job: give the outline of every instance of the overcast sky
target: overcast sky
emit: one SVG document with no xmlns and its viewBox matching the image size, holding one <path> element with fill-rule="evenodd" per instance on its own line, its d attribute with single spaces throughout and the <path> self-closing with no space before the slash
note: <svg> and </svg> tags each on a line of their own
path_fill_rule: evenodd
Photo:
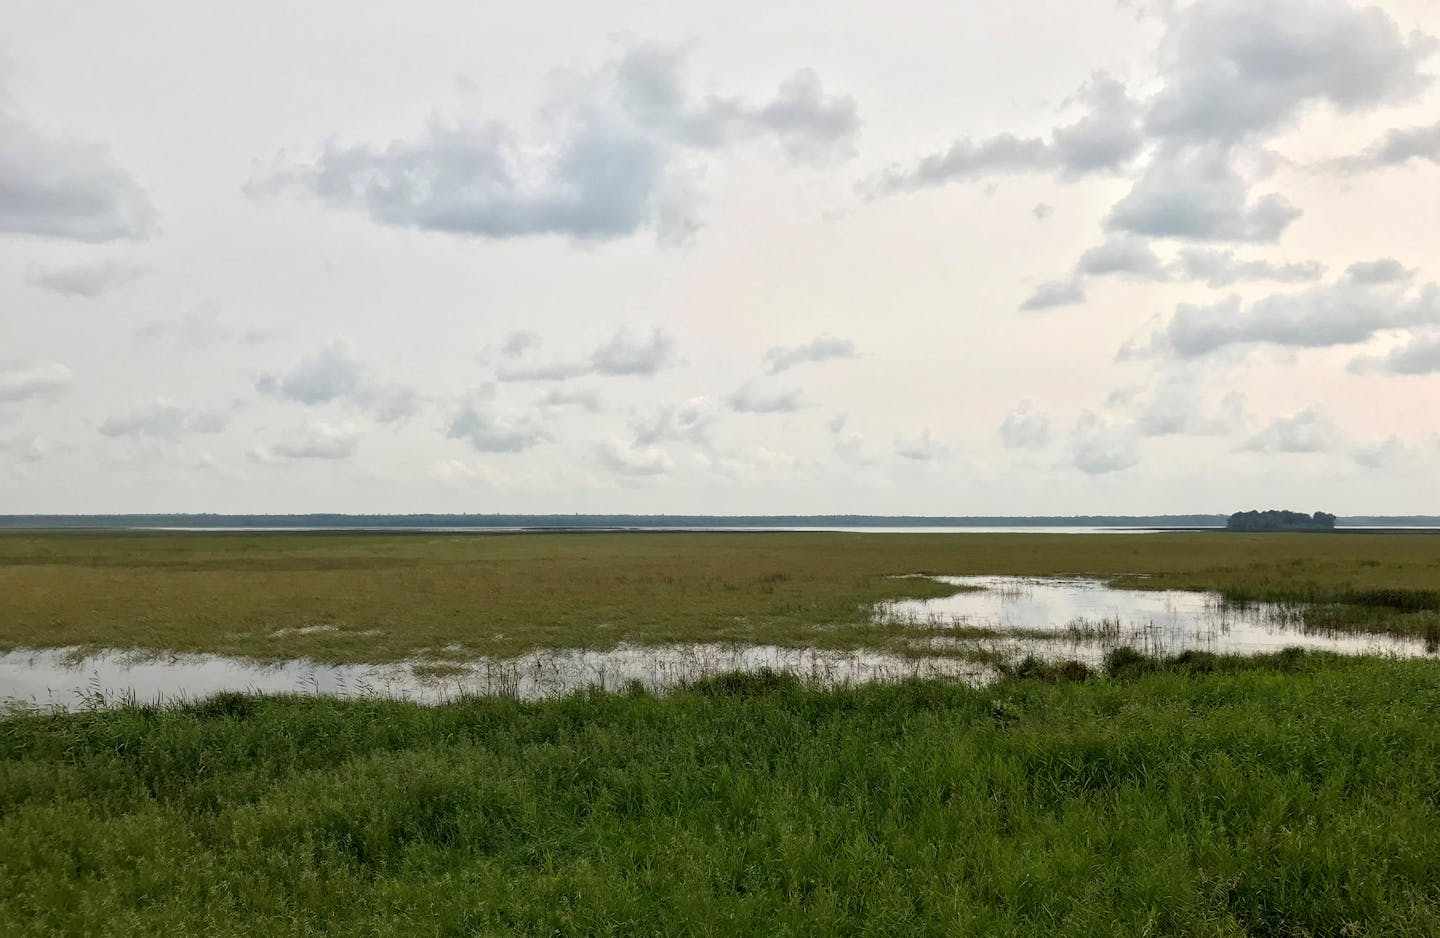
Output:
<svg viewBox="0 0 1440 938">
<path fill-rule="evenodd" d="M 9 0 L 0 29 L 0 512 L 218 511 L 1062 514 L 1218 511 L 1267 506 L 1346 513 L 1440 513 L 1440 8 L 1433 0 L 1193 0 L 930 0 L 913 3 L 666 3 L 92 2 Z"/>
</svg>

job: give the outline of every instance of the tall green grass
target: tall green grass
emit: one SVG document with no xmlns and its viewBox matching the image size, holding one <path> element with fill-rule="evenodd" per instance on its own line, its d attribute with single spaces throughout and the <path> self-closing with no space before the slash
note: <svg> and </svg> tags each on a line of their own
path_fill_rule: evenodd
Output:
<svg viewBox="0 0 1440 938">
<path fill-rule="evenodd" d="M 1116 652 L 1107 678 L 1058 667 L 982 690 L 934 681 L 820 691 L 774 675 L 723 677 L 659 699 L 640 692 L 535 703 L 478 699 L 430 709 L 396 702 L 223 696 L 182 709 L 133 708 L 66 715 L 22 714 L 0 722 L 0 934 L 685 935 L 1435 935 L 1440 929 L 1440 672 L 1433 663 L 1293 654 L 1246 660 L 1194 655 L 1164 663 Z"/>
</svg>

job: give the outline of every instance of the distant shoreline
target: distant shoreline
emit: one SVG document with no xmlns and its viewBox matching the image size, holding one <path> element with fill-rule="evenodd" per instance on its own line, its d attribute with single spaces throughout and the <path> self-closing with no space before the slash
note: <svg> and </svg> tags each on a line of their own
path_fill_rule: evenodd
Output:
<svg viewBox="0 0 1440 938">
<path fill-rule="evenodd" d="M 57 514 L 0 515 L 0 530 L 155 531 L 191 532 L 400 533 L 520 533 L 645 532 L 848 531 L 878 533 L 932 532 L 975 533 L 1132 533 L 1224 531 L 1226 515 L 1090 516 L 895 516 L 873 515 L 519 515 L 515 514 L 467 515 L 406 514 L 394 515 L 297 514 L 290 515 L 134 514 L 61 515 Z M 1334 533 L 1418 533 L 1440 531 L 1440 516 L 1340 516 Z"/>
</svg>

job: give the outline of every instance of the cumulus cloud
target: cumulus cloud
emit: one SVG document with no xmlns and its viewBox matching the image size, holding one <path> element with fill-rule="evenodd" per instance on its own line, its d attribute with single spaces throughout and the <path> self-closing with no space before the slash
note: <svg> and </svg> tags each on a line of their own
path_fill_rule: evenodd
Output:
<svg viewBox="0 0 1440 938">
<path fill-rule="evenodd" d="M 472 400 L 461 405 L 451 420 L 447 429 L 447 438 L 465 440 L 479 452 L 512 453 L 525 451 L 547 440 L 547 433 L 530 418 L 494 412 L 479 401 Z"/>
<path fill-rule="evenodd" d="M 111 262 L 95 264 L 80 264 L 58 267 L 32 267 L 28 272 L 28 279 L 32 284 L 66 296 L 92 298 L 136 280 L 144 273 L 144 269 L 136 266 Z"/>
<path fill-rule="evenodd" d="M 1161 72 L 1166 77 L 1146 116 L 1146 130 L 1159 136 L 1194 141 L 1236 141 L 1281 129 L 1309 105 L 1324 103 L 1345 114 L 1403 100 L 1423 89 L 1427 81 L 1418 68 L 1434 49 L 1433 39 L 1413 34 L 1406 36 L 1392 17 L 1377 7 L 1356 5 L 1344 0 L 1202 0 L 1173 10 L 1161 51 Z"/>
<path fill-rule="evenodd" d="M 1342 171 L 1351 172 L 1401 165 L 1419 159 L 1440 165 L 1440 122 L 1433 125 L 1391 129 L 1384 137 L 1361 154 L 1336 161 L 1333 165 Z"/>
<path fill-rule="evenodd" d="M 98 428 L 101 434 L 113 437 L 144 437 L 162 439 L 173 439 L 192 434 L 209 434 L 221 432 L 229 425 L 229 415 L 220 411 L 189 411 L 167 398 L 158 398 L 152 402 L 107 418 Z"/>
<path fill-rule="evenodd" d="M 769 388 L 747 383 L 727 398 L 732 410 L 743 413 L 768 414 L 798 411 L 803 405 L 801 393 L 797 388 Z"/>
<path fill-rule="evenodd" d="M 1316 281 L 1324 275 L 1325 266 L 1317 262 L 1274 262 L 1262 259 L 1238 259 L 1233 251 L 1201 248 L 1181 249 L 1172 274 L 1178 279 L 1203 281 L 1205 285 L 1214 288 L 1229 286 L 1242 281 L 1268 281 L 1282 283 L 1299 283 Z"/>
<path fill-rule="evenodd" d="M 346 459 L 355 453 L 360 437 L 359 431 L 351 425 L 318 422 L 309 424 L 276 443 L 257 447 L 250 451 L 251 458 L 258 462 L 272 464 L 304 460 L 333 460 Z"/>
<path fill-rule="evenodd" d="M 854 358 L 856 353 L 854 344 L 849 340 L 826 336 L 822 336 L 797 346 L 776 346 L 769 349 L 764 356 L 767 373 L 775 374 L 805 363 Z"/>
<path fill-rule="evenodd" d="M 0 365 L 0 403 L 15 403 L 38 397 L 54 395 L 64 390 L 71 384 L 72 371 L 62 363 L 51 361 L 33 362 L 15 362 Z"/>
<path fill-rule="evenodd" d="M 1399 375 L 1424 375 L 1440 373 L 1440 329 L 1430 329 L 1412 334 L 1405 343 L 1380 356 L 1361 356 L 1352 361 L 1350 369 L 1358 373 L 1378 372 Z"/>
<path fill-rule="evenodd" d="M 1112 208 L 1104 224 L 1107 230 L 1148 236 L 1203 241 L 1274 242 L 1302 212 L 1275 192 L 1252 199 L 1247 183 L 1230 163 L 1228 152 L 1216 146 L 1166 147 L 1154 157 L 1129 192 Z"/>
<path fill-rule="evenodd" d="M 1357 464 L 1370 469 L 1382 469 L 1392 467 L 1410 460 L 1414 455 L 1412 449 L 1397 436 L 1391 435 L 1384 440 L 1372 444 L 1356 446 L 1351 452 L 1351 457 Z"/>
<path fill-rule="evenodd" d="M 1104 74 L 1094 76 L 1073 100 L 1085 110 L 1076 121 L 1055 128 L 1047 139 L 1002 133 L 983 139 L 963 138 L 907 167 L 893 166 L 863 187 L 877 195 L 920 190 L 990 176 L 1035 172 L 1056 172 L 1070 177 L 1120 170 L 1136 157 L 1145 143 L 1139 129 L 1140 109 L 1121 83 Z"/>
<path fill-rule="evenodd" d="M 1113 274 L 1151 280 L 1166 279 L 1165 265 L 1146 239 L 1132 236 L 1112 236 L 1103 244 L 1087 250 L 1082 254 L 1076 266 L 1077 273 L 1089 276 L 1100 276 Z"/>
<path fill-rule="evenodd" d="M 478 481 L 493 487 L 502 487 L 510 481 L 508 475 L 484 464 L 467 462 L 463 460 L 452 458 L 431 463 L 427 470 L 432 477 L 446 482 L 457 483 Z"/>
<path fill-rule="evenodd" d="M 1321 348 L 1363 342 L 1380 330 L 1440 322 L 1440 290 L 1433 283 L 1412 291 L 1406 282 L 1374 281 L 1364 264 L 1334 282 L 1295 293 L 1270 295 L 1247 305 L 1234 295 L 1209 305 L 1180 304 L 1171 318 L 1152 336 L 1151 349 L 1169 352 L 1183 358 L 1194 358 L 1228 346 L 1266 343 L 1294 348 Z"/>
<path fill-rule="evenodd" d="M 1069 448 L 1073 464 L 1084 473 L 1090 475 L 1102 475 L 1123 470 L 1139 462 L 1138 448 L 1132 431 L 1091 411 L 1083 411 L 1070 435 Z"/>
<path fill-rule="evenodd" d="M 147 193 L 104 145 L 44 132 L 7 106 L 5 96 L 0 88 L 0 233 L 31 235 L 94 243 L 145 237 L 153 231 L 156 215 Z"/>
<path fill-rule="evenodd" d="M 697 226 L 690 190 L 694 160 L 711 151 L 752 140 L 773 140 L 790 160 L 813 161 L 849 153 L 859 116 L 853 99 L 827 93 L 816 73 L 803 69 L 783 81 L 772 99 L 758 103 L 731 96 L 692 97 L 685 80 L 683 53 L 644 46 L 627 52 L 616 62 L 572 84 L 569 91 L 543 108 L 531 138 L 504 123 L 432 120 L 420 135 L 385 145 L 328 143 L 312 161 L 296 163 L 282 158 L 270 169 L 257 171 L 248 189 L 254 196 L 299 190 L 331 207 L 361 210 L 380 224 L 488 238 L 558 235 L 580 241 L 609 240 L 652 229 L 663 239 L 684 240 Z"/>
<path fill-rule="evenodd" d="M 586 375 L 623 376 L 652 376 L 676 362 L 675 339 L 657 326 L 647 335 L 637 335 L 624 327 L 596 349 L 584 360 L 559 360 L 543 363 L 503 365 L 496 370 L 497 381 L 505 382 L 562 381 Z"/>
<path fill-rule="evenodd" d="M 606 439 L 597 444 L 593 451 L 599 464 L 616 473 L 632 476 L 652 476 L 670 472 L 675 467 L 670 457 L 661 450 L 648 446 L 627 446 L 621 442 L 613 439 Z"/>
<path fill-rule="evenodd" d="M 930 427 L 926 427 L 915 437 L 897 437 L 895 444 L 895 453 L 901 457 L 912 461 L 927 462 L 943 458 L 949 453 L 949 447 L 936 437 Z"/>
<path fill-rule="evenodd" d="M 534 348 L 538 348 L 541 343 L 539 336 L 532 332 L 524 331 L 512 331 L 505 337 L 501 350 L 504 356 L 513 358 L 522 356 Z"/>
<path fill-rule="evenodd" d="M 1035 408 L 1031 400 L 1025 399 L 1004 419 L 999 430 L 1002 441 L 1006 447 L 1014 449 L 1037 449 L 1046 446 L 1050 439 L 1050 421 L 1047 415 Z"/>
<path fill-rule="evenodd" d="M 1024 311 L 1081 303 L 1085 300 L 1087 280 L 1092 277 L 1115 276 L 1146 282 L 1203 281 L 1208 287 L 1224 287 L 1240 282 L 1268 281 L 1282 283 L 1314 282 L 1323 276 L 1325 269 L 1319 262 L 1278 262 L 1261 259 L 1242 259 L 1230 250 L 1202 248 L 1181 248 L 1174 258 L 1166 260 L 1157 254 L 1150 239 L 1130 234 L 1112 234 L 1106 241 L 1083 252 L 1069 278 L 1046 283 L 1021 306 Z"/>
<path fill-rule="evenodd" d="M 254 329 L 238 334 L 223 324 L 212 314 L 187 313 L 175 317 L 150 320 L 140 325 L 134 332 L 135 338 L 146 341 L 166 340 L 184 347 L 197 349 L 235 341 L 251 345 L 256 345 L 275 338 L 277 334 L 267 330 Z"/>
<path fill-rule="evenodd" d="M 1315 453 L 1328 452 L 1343 443 L 1343 436 L 1328 416 L 1320 408 L 1312 406 L 1290 415 L 1278 418 L 1258 433 L 1244 442 L 1241 449 L 1266 453 Z"/>
<path fill-rule="evenodd" d="M 590 374 L 595 370 L 589 362 L 551 361 L 553 362 L 509 365 L 503 365 L 496 369 L 496 380 L 507 383 L 540 382 L 562 381 Z"/>
<path fill-rule="evenodd" d="M 596 374 L 619 376 L 651 376 L 672 364 L 675 358 L 675 343 L 673 338 L 658 327 L 653 329 L 648 337 L 638 337 L 623 329 L 592 353 L 589 361 Z"/>
<path fill-rule="evenodd" d="M 388 383 L 378 378 L 370 367 L 353 358 L 343 344 L 335 343 L 296 364 L 287 373 L 262 375 L 256 382 L 257 390 L 280 399 L 311 406 L 340 402 L 353 406 L 384 423 L 398 422 L 414 415 L 420 404 L 420 398 L 414 390 L 407 387 Z"/>
<path fill-rule="evenodd" d="M 1177 434 L 1206 435 L 1230 433 L 1245 422 L 1245 401 L 1243 395 L 1234 391 L 1227 392 L 1217 403 L 1206 393 L 1206 373 L 1202 365 L 1174 367 L 1160 375 L 1152 385 L 1112 395 L 1111 401 L 1128 411 L 1135 433 L 1143 437 L 1168 436 Z"/>
<path fill-rule="evenodd" d="M 713 401 L 702 396 L 662 405 L 649 414 L 633 417 L 629 425 L 633 435 L 634 444 L 639 448 L 662 442 L 687 442 L 697 444 L 708 444 L 709 433 L 719 417 L 719 410 Z"/>
<path fill-rule="evenodd" d="M 601 413 L 604 409 L 604 405 L 599 395 L 592 391 L 582 390 L 568 390 L 561 388 L 553 388 L 542 397 L 539 402 L 542 407 L 553 408 L 577 408 L 592 413 Z"/>
<path fill-rule="evenodd" d="M 1414 271 L 1406 268 L 1397 260 L 1389 257 L 1372 261 L 1352 263 L 1346 270 L 1346 276 L 1349 281 L 1360 284 L 1390 284 L 1407 281 L 1413 276 Z"/>
<path fill-rule="evenodd" d="M 1052 281 L 1041 284 L 1020 306 L 1021 311 L 1037 311 L 1069 305 L 1074 305 L 1084 302 L 1086 297 L 1083 278 L 1079 277 L 1072 277 L 1065 280 Z"/>
</svg>

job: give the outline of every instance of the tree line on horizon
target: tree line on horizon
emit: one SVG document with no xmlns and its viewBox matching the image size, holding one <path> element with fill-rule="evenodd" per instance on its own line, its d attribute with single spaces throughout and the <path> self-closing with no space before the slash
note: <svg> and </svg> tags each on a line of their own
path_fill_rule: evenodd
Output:
<svg viewBox="0 0 1440 938">
<path fill-rule="evenodd" d="M 1271 509 L 1263 511 L 1253 510 L 1236 512 L 1230 515 L 1226 524 L 1226 530 L 1251 532 L 1260 531 L 1295 531 L 1334 530 L 1337 516 L 1318 510 L 1312 514 L 1282 510 Z"/>
</svg>

